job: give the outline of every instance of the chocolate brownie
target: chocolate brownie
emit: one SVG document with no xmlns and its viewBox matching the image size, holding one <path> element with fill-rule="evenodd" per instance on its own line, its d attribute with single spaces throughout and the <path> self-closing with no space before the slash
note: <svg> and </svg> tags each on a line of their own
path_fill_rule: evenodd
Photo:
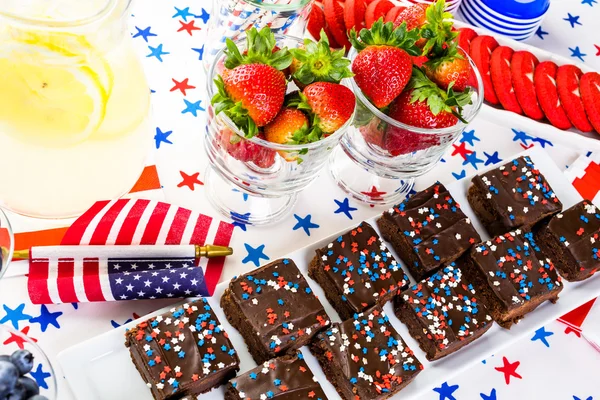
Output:
<svg viewBox="0 0 600 400">
<path fill-rule="evenodd" d="M 475 176 L 472 180 L 473 185 L 468 190 L 468 201 L 476 214 L 491 236 L 497 236 L 519 228 L 530 230 L 536 223 L 557 213 L 562 210 L 562 204 L 544 177 L 536 167 L 528 156 L 522 156 L 506 164 L 481 175 Z"/>
<path fill-rule="evenodd" d="M 243 336 L 250 352 L 257 364 L 295 350 L 306 344 L 316 333 L 331 323 L 322 305 L 293 261 L 289 259 L 280 259 L 239 277 L 232 279 L 221 298 L 221 305 L 228 320 Z"/>
<path fill-rule="evenodd" d="M 543 253 L 551 258 L 562 277 L 568 281 L 580 281 L 588 278 L 600 269 L 600 214 L 595 206 L 589 200 L 584 200 L 565 211 L 556 215 L 544 226 L 536 232 L 536 240 Z"/>
<path fill-rule="evenodd" d="M 151 391 L 154 399 L 180 399 L 186 396 L 193 396 L 207 392 L 234 377 L 239 369 L 239 361 L 238 356 L 229 339 L 206 299 L 199 299 L 171 309 L 166 313 L 152 318 L 127 331 L 125 344 L 129 349 L 131 357 L 135 366 Z"/>
<path fill-rule="evenodd" d="M 508 329 L 530 312 L 546 301 L 556 302 L 563 286 L 555 268 L 550 259 L 542 257 L 531 232 L 524 232 L 517 230 L 494 238 L 475 246 L 459 265 L 467 281 L 472 283 L 480 298 L 496 322 L 503 327 Z"/>
<path fill-rule="evenodd" d="M 479 235 L 450 193 L 441 183 L 437 183 L 413 196 L 384 214 L 377 222 L 384 239 L 390 242 L 408 268 L 412 276 L 416 281 L 420 281 L 435 273 L 443 265 L 454 261 L 474 244 L 482 240 Z"/>
<path fill-rule="evenodd" d="M 444 357 L 460 349 L 481 336 L 492 326 L 493 321 L 486 308 L 478 299 L 473 285 L 464 280 L 461 270 L 456 267 L 456 263 L 452 263 L 430 277 L 411 287 L 395 298 L 395 312 L 398 317 L 409 329 L 411 336 L 418 341 L 421 348 L 427 355 L 427 359 L 431 361 Z"/>
<path fill-rule="evenodd" d="M 334 386 L 342 398 L 346 400 L 364 399 L 377 400 L 386 399 L 399 391 L 412 381 L 424 368 L 390 323 L 388 318 L 379 306 L 375 306 L 341 323 L 333 323 L 331 327 L 317 335 L 311 344 L 311 350 L 318 360 L 327 378 Z"/>
<path fill-rule="evenodd" d="M 285 400 L 327 400 L 326 395 L 313 374 L 304 360 L 302 354 L 299 350 L 296 354 L 290 354 L 267 361 L 255 368 L 232 380 L 226 387 L 224 400 L 237 400 L 241 399 L 252 400 L 270 399 Z"/>
<path fill-rule="evenodd" d="M 318 282 L 323 289 L 328 300 L 332 303 L 342 320 L 348 319 L 356 313 L 377 304 L 382 306 L 409 283 L 408 278 L 375 230 L 367 222 L 362 222 L 359 226 L 342 235 L 326 246 L 316 251 L 316 255 L 309 266 L 309 276 Z"/>
</svg>

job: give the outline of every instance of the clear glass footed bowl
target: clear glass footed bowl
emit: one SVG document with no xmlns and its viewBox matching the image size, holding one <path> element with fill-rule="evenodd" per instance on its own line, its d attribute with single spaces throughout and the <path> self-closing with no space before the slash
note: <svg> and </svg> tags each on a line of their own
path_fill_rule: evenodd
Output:
<svg viewBox="0 0 600 400">
<path fill-rule="evenodd" d="M 371 204 L 386 205 L 397 203 L 412 189 L 413 179 L 426 173 L 436 166 L 446 151 L 477 115 L 482 105 L 483 97 L 483 85 L 481 77 L 473 61 L 469 58 L 469 62 L 476 78 L 472 87 L 472 104 L 465 106 L 463 110 L 463 117 L 468 124 L 459 121 L 457 125 L 441 129 L 425 129 L 404 124 L 389 117 L 371 103 L 352 79 L 352 88 L 357 100 L 354 122 L 341 141 L 341 145 L 330 160 L 330 170 L 338 185 L 354 197 Z M 393 152 L 386 150 L 384 143 L 392 139 L 396 144 Z M 353 60 L 358 53 L 353 48 L 348 56 Z"/>
<path fill-rule="evenodd" d="M 208 194 L 211 203 L 224 215 L 240 222 L 258 225 L 273 222 L 290 212 L 296 198 L 296 194 L 312 182 L 319 174 L 332 152 L 352 122 L 352 117 L 337 131 L 317 142 L 300 145 L 277 144 L 255 137 L 248 139 L 223 112 L 215 116 L 213 107 L 209 105 L 205 142 L 205 149 L 210 161 L 210 166 L 205 177 Z M 223 51 L 221 51 L 209 71 L 208 88 L 209 100 L 217 92 L 213 80 L 223 68 Z M 297 47 L 302 44 L 302 39 L 276 35 L 278 47 Z M 236 42 L 239 48 L 243 51 L 245 43 L 245 39 Z M 237 196 L 231 194 L 232 188 L 245 194 Z M 349 87 L 351 82 L 347 81 L 342 83 Z M 291 82 L 288 86 L 288 91 L 294 86 Z"/>
</svg>

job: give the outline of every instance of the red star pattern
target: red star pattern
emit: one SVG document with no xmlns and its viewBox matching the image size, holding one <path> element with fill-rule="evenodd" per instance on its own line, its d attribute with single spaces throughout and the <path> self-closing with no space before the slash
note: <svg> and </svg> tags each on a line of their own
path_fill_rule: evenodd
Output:
<svg viewBox="0 0 600 400">
<path fill-rule="evenodd" d="M 382 200 L 384 199 L 380 197 L 388 192 L 379 191 L 376 187 L 377 186 L 372 186 L 371 190 L 368 192 L 361 192 L 361 194 L 363 194 L 367 196 L 373 200 Z M 374 207 L 372 204 L 369 206 Z"/>
<path fill-rule="evenodd" d="M 20 349 L 24 349 L 24 345 L 26 342 L 26 340 L 20 336 L 17 335 L 13 333 L 10 333 L 10 337 L 3 342 L 4 346 L 5 345 L 15 342 Z M 27 336 L 28 333 L 30 328 L 29 326 L 25 326 L 20 332 L 24 335 Z M 29 337 L 32 341 L 37 342 L 37 339 L 30 337 Z"/>
<path fill-rule="evenodd" d="M 199 175 L 199 172 L 194 173 L 190 175 L 189 175 L 182 171 L 180 171 L 183 180 L 176 186 L 180 188 L 186 185 L 190 190 L 194 191 L 195 190 L 195 186 L 196 184 L 203 185 L 205 184 L 198 179 Z"/>
<path fill-rule="evenodd" d="M 172 78 L 172 81 L 176 84 L 169 90 L 172 92 L 176 90 L 180 90 L 185 97 L 186 95 L 186 90 L 190 89 L 194 89 L 197 87 L 188 84 L 189 78 L 186 78 L 180 82 Z"/>
<path fill-rule="evenodd" d="M 600 46 L 595 44 L 593 45 L 596 47 L 597 51 L 596 56 L 600 56 Z"/>
<path fill-rule="evenodd" d="M 195 20 L 191 20 L 190 22 L 186 23 L 185 22 L 180 20 L 181 27 L 176 32 L 180 32 L 184 30 L 191 36 L 193 35 L 192 31 L 197 30 L 201 30 L 201 28 L 195 26 Z"/>
<path fill-rule="evenodd" d="M 513 363 L 510 363 L 506 357 L 503 357 L 503 366 L 501 367 L 495 367 L 496 370 L 500 372 L 504 373 L 505 379 L 507 385 L 510 384 L 510 380 L 511 376 L 513 376 L 519 379 L 522 379 L 522 376 L 517 373 L 516 370 L 520 364 L 519 360 Z"/>
<path fill-rule="evenodd" d="M 520 146 L 525 150 L 529 149 L 533 147 L 535 147 L 533 146 L 536 144 L 532 143 L 528 145 L 526 145 L 522 143 L 520 143 Z"/>
<path fill-rule="evenodd" d="M 452 156 L 454 156 L 460 154 L 464 161 L 465 159 L 466 161 L 466 156 L 469 154 L 473 153 L 473 151 L 468 149 L 466 149 L 466 142 L 463 142 L 459 145 L 453 144 L 454 149 L 451 155 Z"/>
</svg>

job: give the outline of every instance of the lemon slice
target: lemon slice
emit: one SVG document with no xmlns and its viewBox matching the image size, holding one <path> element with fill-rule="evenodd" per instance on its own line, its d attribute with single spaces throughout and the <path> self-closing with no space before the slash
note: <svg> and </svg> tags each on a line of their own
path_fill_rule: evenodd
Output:
<svg viewBox="0 0 600 400">
<path fill-rule="evenodd" d="M 78 57 L 44 46 L 29 44 L 14 43 L 0 48 L 0 129 L 22 140 L 33 140 L 37 143 L 55 146 L 63 146 L 75 144 L 84 140 L 97 131 L 104 118 L 108 94 L 98 73 Z"/>
</svg>

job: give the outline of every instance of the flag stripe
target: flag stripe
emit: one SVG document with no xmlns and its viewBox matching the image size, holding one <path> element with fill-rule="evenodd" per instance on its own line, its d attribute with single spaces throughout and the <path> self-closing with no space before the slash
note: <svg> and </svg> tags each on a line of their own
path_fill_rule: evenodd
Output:
<svg viewBox="0 0 600 400">
<path fill-rule="evenodd" d="M 180 244 L 186 227 L 190 221 L 191 211 L 187 209 L 183 208 L 178 208 L 174 223 L 172 225 L 168 235 L 167 236 L 165 243 L 169 245 L 175 245 Z"/>
<path fill-rule="evenodd" d="M 58 273 L 57 284 L 58 294 L 60 298 L 63 303 L 67 303 L 78 302 L 77 296 L 75 292 L 74 281 L 74 269 L 75 267 L 73 259 L 60 258 L 58 261 Z"/>
<path fill-rule="evenodd" d="M 114 301 L 115 299 L 112 293 L 112 289 L 111 289 L 109 276 L 108 265 L 108 260 L 104 258 L 100 258 L 98 263 L 99 267 L 99 281 L 101 290 L 104 297 L 107 301 Z"/>
<path fill-rule="evenodd" d="M 155 243 L 166 243 L 166 239 L 169 233 L 171 226 L 175 225 L 175 218 L 177 214 L 178 207 L 169 207 L 159 232 L 155 241 Z"/>
<path fill-rule="evenodd" d="M 155 244 L 162 225 L 170 206 L 166 203 L 161 203 L 157 204 L 147 224 L 143 235 L 141 240 L 141 244 Z"/>
<path fill-rule="evenodd" d="M 116 243 L 118 236 L 121 231 L 125 221 L 131 210 L 137 203 L 136 201 L 127 201 L 124 207 L 121 209 L 119 214 L 115 217 L 114 222 L 106 239 L 104 244 L 112 245 Z"/>
<path fill-rule="evenodd" d="M 153 214 L 156 207 L 158 203 L 150 202 L 139 218 L 139 221 L 134 234 L 132 238 L 131 243 L 137 245 L 142 243 L 142 238 L 146 228 L 149 220 Z"/>
<path fill-rule="evenodd" d="M 206 244 L 207 236 L 211 228 L 216 229 L 217 228 L 216 224 L 211 224 L 212 218 L 208 216 L 200 214 L 197 220 L 196 225 L 190 240 L 190 244 L 195 244 L 202 245 Z"/>
<path fill-rule="evenodd" d="M 137 200 L 131 208 L 124 221 L 118 234 L 116 239 L 115 244 L 123 245 L 127 245 L 132 244 L 132 241 L 140 220 L 147 207 L 150 202 L 149 200 Z"/>
<path fill-rule="evenodd" d="M 185 227 L 183 231 L 180 243 L 185 244 L 192 244 L 191 238 L 196 226 L 196 222 L 200 214 L 197 212 L 193 211 L 192 210 L 189 218 L 189 222 Z"/>
<path fill-rule="evenodd" d="M 86 230 L 90 223 L 95 217 L 110 201 L 100 201 L 95 203 L 92 207 L 81 216 L 75 222 L 67 231 L 62 239 L 61 244 L 69 244 L 74 245 L 79 244 L 82 236 Z"/>
<path fill-rule="evenodd" d="M 226 259 L 226 257 L 209 258 L 208 260 L 207 267 L 204 269 L 205 273 L 205 280 L 209 296 L 212 296 L 215 290 L 216 286 L 219 282 Z M 213 244 L 217 245 L 228 246 L 232 237 L 234 226 L 231 224 L 220 221 L 218 229 Z"/>
<path fill-rule="evenodd" d="M 99 222 L 97 226 L 91 236 L 89 242 L 84 244 L 98 245 L 106 244 L 107 238 L 115 222 L 115 220 L 129 200 L 125 199 L 120 199 L 109 209 L 107 211 Z"/>
<path fill-rule="evenodd" d="M 53 304 L 60 304 L 61 302 L 60 296 L 58 290 L 58 258 L 49 258 L 49 265 L 48 270 L 49 270 L 47 283 L 49 296 Z"/>
<path fill-rule="evenodd" d="M 106 204 L 104 208 L 98 212 L 90 222 L 82 235 L 80 240 L 78 244 L 88 244 L 99 223 L 105 215 L 110 209 L 118 200 L 113 200 Z"/>
<path fill-rule="evenodd" d="M 83 258 L 83 274 L 84 288 L 87 297 L 89 301 L 105 301 L 100 285 L 99 272 L 99 263 L 97 258 Z"/>
<path fill-rule="evenodd" d="M 30 260 L 30 265 L 28 279 L 28 290 L 32 304 L 48 304 L 52 303 L 50 296 L 49 297 L 47 282 L 48 284 L 49 264 L 48 260 Z"/>
<path fill-rule="evenodd" d="M 84 267 L 83 258 L 78 257 L 74 259 L 74 273 L 73 282 L 78 303 L 79 302 L 87 302 L 89 301 L 86 294 L 85 290 L 84 277 Z"/>
</svg>

